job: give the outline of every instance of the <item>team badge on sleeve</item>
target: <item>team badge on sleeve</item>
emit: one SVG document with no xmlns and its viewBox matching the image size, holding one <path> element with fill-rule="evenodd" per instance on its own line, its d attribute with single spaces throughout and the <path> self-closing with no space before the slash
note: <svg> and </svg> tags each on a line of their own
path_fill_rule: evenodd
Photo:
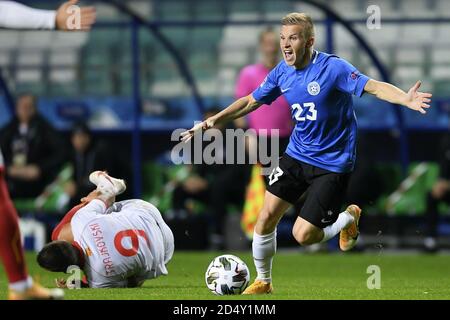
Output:
<svg viewBox="0 0 450 320">
<path fill-rule="evenodd" d="M 307 87 L 308 93 L 313 96 L 315 96 L 319 94 L 320 92 L 320 86 L 318 82 L 312 81 L 314 82 L 310 82 Z"/>
</svg>

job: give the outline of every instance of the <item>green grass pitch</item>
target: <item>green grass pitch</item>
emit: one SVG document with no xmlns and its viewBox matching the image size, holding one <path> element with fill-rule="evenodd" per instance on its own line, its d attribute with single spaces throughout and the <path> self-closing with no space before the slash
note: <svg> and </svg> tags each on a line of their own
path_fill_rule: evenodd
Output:
<svg viewBox="0 0 450 320">
<path fill-rule="evenodd" d="M 66 299 L 118 299 L 122 300 L 133 299 L 154 299 L 158 300 L 171 299 L 336 299 L 450 299 L 450 255 L 426 255 L 358 254 L 354 253 L 308 254 L 301 252 L 280 252 L 275 256 L 273 277 L 274 291 L 273 295 L 255 296 L 214 296 L 205 286 L 204 273 L 210 261 L 221 253 L 213 252 L 176 252 L 168 267 L 169 276 L 147 281 L 142 288 L 132 289 L 94 289 L 66 290 Z M 45 272 L 36 265 L 34 254 L 28 252 L 27 257 L 30 274 L 39 277 L 41 283 L 47 286 L 54 286 L 53 278 L 62 277 L 66 275 Z M 366 269 L 371 265 L 380 266 L 381 276 L 381 289 L 367 289 L 367 280 L 370 275 Z M 255 271 L 250 253 L 226 252 L 239 256 L 248 264 L 253 281 Z M 0 268 L 0 299 L 6 299 L 6 277 L 4 271 Z"/>
</svg>

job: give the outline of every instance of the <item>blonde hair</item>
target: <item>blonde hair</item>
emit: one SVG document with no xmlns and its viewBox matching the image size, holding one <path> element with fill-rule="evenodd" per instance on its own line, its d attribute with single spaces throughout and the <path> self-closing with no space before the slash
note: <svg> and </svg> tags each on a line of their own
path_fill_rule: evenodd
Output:
<svg viewBox="0 0 450 320">
<path fill-rule="evenodd" d="M 305 39 L 306 40 L 311 39 L 310 38 L 315 36 L 314 26 L 313 23 L 312 19 L 309 15 L 305 13 L 294 12 L 288 14 L 281 19 L 281 24 L 284 25 L 299 25 L 303 27 L 303 35 Z"/>
</svg>

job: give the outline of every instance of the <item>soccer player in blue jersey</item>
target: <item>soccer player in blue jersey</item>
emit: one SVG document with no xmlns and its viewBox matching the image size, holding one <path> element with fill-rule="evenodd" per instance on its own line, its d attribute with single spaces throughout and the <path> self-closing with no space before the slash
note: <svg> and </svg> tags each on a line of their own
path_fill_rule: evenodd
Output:
<svg viewBox="0 0 450 320">
<path fill-rule="evenodd" d="M 269 104 L 283 93 L 291 107 L 292 117 L 297 122 L 290 138 L 290 142 L 278 165 L 270 175 L 263 208 L 258 217 L 254 232 L 252 248 L 257 274 L 255 282 L 246 289 L 244 294 L 259 294 L 272 292 L 272 261 L 276 251 L 276 226 L 286 210 L 296 202 L 302 194 L 308 191 L 304 205 L 301 210 L 292 231 L 295 238 L 301 245 L 309 245 L 329 240 L 340 232 L 340 248 L 344 251 L 348 251 L 355 245 L 359 233 L 358 224 L 361 211 L 357 205 L 351 205 L 343 212 L 339 213 L 350 174 L 354 168 L 357 125 L 353 108 L 352 95 L 360 97 L 365 91 L 379 98 L 392 103 L 401 105 L 424 114 L 429 106 L 431 94 L 419 92 L 420 81 L 407 92 L 387 83 L 370 79 L 345 60 L 336 56 L 314 50 L 314 28 L 311 18 L 303 13 L 291 13 L 281 19 L 280 45 L 284 59 L 269 74 L 260 86 L 251 94 L 236 101 L 222 111 L 182 134 L 182 140 L 187 141 L 199 130 L 211 128 L 216 124 L 242 117 L 263 104 Z"/>
</svg>

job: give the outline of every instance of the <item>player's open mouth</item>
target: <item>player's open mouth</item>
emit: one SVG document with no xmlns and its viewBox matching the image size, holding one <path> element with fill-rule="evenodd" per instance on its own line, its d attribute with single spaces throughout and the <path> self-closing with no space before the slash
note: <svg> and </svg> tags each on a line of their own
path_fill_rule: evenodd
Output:
<svg viewBox="0 0 450 320">
<path fill-rule="evenodd" d="M 291 60 L 293 57 L 293 51 L 291 50 L 285 50 L 284 53 L 286 60 Z"/>
</svg>

